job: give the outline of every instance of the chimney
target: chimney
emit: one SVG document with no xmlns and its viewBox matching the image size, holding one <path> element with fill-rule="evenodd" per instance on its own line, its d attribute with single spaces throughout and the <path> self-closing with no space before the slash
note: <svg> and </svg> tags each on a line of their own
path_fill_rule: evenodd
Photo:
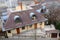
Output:
<svg viewBox="0 0 60 40">
<path fill-rule="evenodd" d="M 38 0 L 34 0 L 35 4 L 38 4 L 39 3 Z"/>
<path fill-rule="evenodd" d="M 23 9 L 22 4 L 22 2 L 18 2 L 19 7 L 20 5 L 21 11 Z"/>
</svg>

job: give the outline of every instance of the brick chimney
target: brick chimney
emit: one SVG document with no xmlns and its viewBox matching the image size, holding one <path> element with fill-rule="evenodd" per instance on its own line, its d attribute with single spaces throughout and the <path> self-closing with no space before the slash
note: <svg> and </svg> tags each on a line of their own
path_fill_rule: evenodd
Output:
<svg viewBox="0 0 60 40">
<path fill-rule="evenodd" d="M 36 4 L 40 3 L 36 0 L 34 0 L 35 4 Z"/>
</svg>

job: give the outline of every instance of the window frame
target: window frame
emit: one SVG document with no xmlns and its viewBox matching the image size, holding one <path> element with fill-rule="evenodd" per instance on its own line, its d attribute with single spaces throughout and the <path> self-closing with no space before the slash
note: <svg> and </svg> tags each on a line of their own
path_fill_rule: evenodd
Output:
<svg viewBox="0 0 60 40">
<path fill-rule="evenodd" d="M 22 29 L 23 31 L 25 28 L 25 26 L 23 26 Z"/>
<path fill-rule="evenodd" d="M 40 22 L 40 25 L 42 25 L 42 22 Z"/>
<path fill-rule="evenodd" d="M 22 21 L 20 17 L 16 17 L 18 18 L 14 19 L 14 22 L 17 23 L 21 23 Z"/>
<path fill-rule="evenodd" d="M 31 19 L 34 20 L 37 19 L 37 17 L 34 13 L 34 15 L 32 15 Z M 35 18 L 35 19 L 34 19 L 34 18 Z"/>
<path fill-rule="evenodd" d="M 8 33 L 11 33 L 11 30 L 8 30 Z"/>
<path fill-rule="evenodd" d="M 31 28 L 32 28 L 32 24 L 28 26 L 30 27 Z"/>
</svg>

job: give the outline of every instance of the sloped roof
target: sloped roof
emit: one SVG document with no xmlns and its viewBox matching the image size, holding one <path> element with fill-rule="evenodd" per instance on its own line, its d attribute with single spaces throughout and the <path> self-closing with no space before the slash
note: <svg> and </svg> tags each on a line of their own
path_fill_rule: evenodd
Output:
<svg viewBox="0 0 60 40">
<path fill-rule="evenodd" d="M 34 9 L 40 9 L 41 8 L 41 4 L 36 5 L 32 6 L 30 6 Z"/>
<path fill-rule="evenodd" d="M 28 10 L 22 11 L 17 12 L 19 11 L 15 12 L 12 12 L 9 17 L 7 21 L 6 22 L 5 27 L 4 25 L 5 30 L 10 30 L 16 28 L 22 27 L 28 25 L 40 22 L 45 21 L 45 19 L 42 15 L 41 13 L 36 12 L 36 10 L 32 9 Z M 14 20 L 14 16 L 16 16 L 17 15 L 21 17 L 22 23 L 15 23 Z M 33 21 L 32 20 L 30 17 L 30 13 L 32 12 L 35 13 L 37 17 L 37 19 Z"/>
</svg>

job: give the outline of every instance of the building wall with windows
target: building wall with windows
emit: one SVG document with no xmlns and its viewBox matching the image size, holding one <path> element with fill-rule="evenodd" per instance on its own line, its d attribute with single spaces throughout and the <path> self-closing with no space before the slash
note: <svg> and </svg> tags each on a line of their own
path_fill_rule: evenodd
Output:
<svg viewBox="0 0 60 40">
<path fill-rule="evenodd" d="M 24 5 L 22 5 L 22 10 L 26 10 L 26 6 Z M 21 6 L 17 6 L 16 9 L 17 10 L 21 10 Z"/>
<path fill-rule="evenodd" d="M 27 26 L 23 26 L 25 27 L 20 28 L 20 32 L 23 32 L 27 30 Z"/>
<path fill-rule="evenodd" d="M 5 32 L 7 32 L 7 36 L 10 37 L 12 36 L 12 33 L 7 31 Z M 12 31 L 11 29 L 10 31 Z"/>
<path fill-rule="evenodd" d="M 15 29 L 9 31 L 5 31 L 7 32 L 7 36 L 10 37 L 14 35 L 14 34 L 19 34 L 23 32 L 28 31 L 34 29 L 36 28 L 35 27 L 36 25 L 34 24 L 30 25 L 29 25 L 19 28 L 19 33 L 17 33 L 17 30 Z M 38 23 L 37 22 L 37 27 L 36 30 L 38 28 L 42 28 L 43 30 L 44 26 L 44 22 L 40 22 L 42 23 Z"/>
</svg>

